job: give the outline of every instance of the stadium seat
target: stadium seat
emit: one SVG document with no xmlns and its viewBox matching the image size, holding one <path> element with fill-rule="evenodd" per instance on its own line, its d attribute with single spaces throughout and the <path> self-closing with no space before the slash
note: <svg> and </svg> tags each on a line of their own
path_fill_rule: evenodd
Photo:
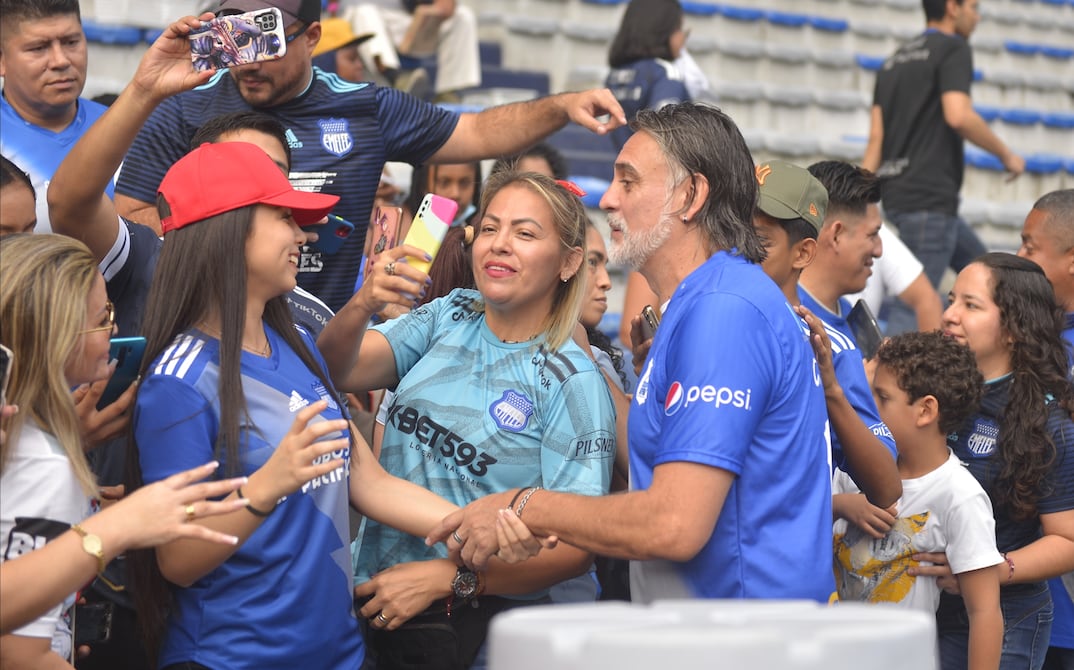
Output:
<svg viewBox="0 0 1074 670">
<path fill-rule="evenodd" d="M 810 71 L 811 77 L 808 83 L 812 86 L 841 90 L 851 89 L 857 87 L 858 68 L 856 59 L 852 52 L 841 50 L 834 51 L 814 52 L 812 59 L 813 65 Z"/>
<path fill-rule="evenodd" d="M 764 88 L 761 84 L 754 82 L 715 82 L 712 87 L 719 107 L 734 120 L 740 128 L 761 128 L 769 126 L 768 106 Z"/>
<path fill-rule="evenodd" d="M 849 23 L 846 19 L 838 18 L 831 18 L 820 16 L 810 16 L 809 20 L 811 28 L 812 46 L 816 51 L 825 52 L 847 50 L 851 49 Z"/>
<path fill-rule="evenodd" d="M 814 130 L 822 136 L 835 137 L 845 134 L 867 134 L 869 130 L 871 99 L 856 90 L 828 90 L 821 88 L 814 93 L 814 104 L 808 127 Z"/>
<path fill-rule="evenodd" d="M 574 21 L 562 21 L 560 31 L 562 47 L 555 52 L 541 54 L 544 58 L 558 64 L 553 67 L 552 76 L 553 91 L 565 90 L 566 74 L 573 65 L 585 65 L 596 66 L 607 64 L 609 49 L 615 34 L 615 28 L 604 25 L 590 25 Z"/>
<path fill-rule="evenodd" d="M 83 30 L 86 36 L 88 62 L 93 64 L 92 71 L 88 73 L 83 95 L 89 97 L 107 93 L 118 93 L 123 90 L 135 72 L 142 56 L 148 47 L 145 41 L 145 32 L 143 28 L 131 25 L 109 25 L 88 19 L 83 21 Z"/>
<path fill-rule="evenodd" d="M 505 41 L 503 58 L 505 67 L 512 69 L 549 72 L 549 55 L 555 53 L 555 43 L 558 30 L 558 20 L 524 16 L 505 16 L 503 22 L 508 36 Z"/>
<path fill-rule="evenodd" d="M 718 17 L 716 38 L 722 40 L 737 40 L 752 41 L 756 43 L 762 42 L 764 38 L 764 11 L 752 7 L 730 6 L 721 6 Z"/>
<path fill-rule="evenodd" d="M 769 43 L 765 45 L 765 57 L 761 65 L 761 77 L 766 83 L 776 85 L 799 86 L 812 80 L 811 72 L 813 64 L 812 52 L 807 48 L 797 45 L 793 40 L 785 43 Z"/>
<path fill-rule="evenodd" d="M 615 28 L 619 25 L 628 0 L 570 0 L 565 17 L 566 19 L 593 26 L 605 26 Z"/>
</svg>

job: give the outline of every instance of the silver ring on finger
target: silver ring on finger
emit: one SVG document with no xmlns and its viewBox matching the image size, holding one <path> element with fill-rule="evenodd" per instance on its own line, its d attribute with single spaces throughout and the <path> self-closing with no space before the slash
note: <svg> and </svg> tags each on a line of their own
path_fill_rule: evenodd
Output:
<svg viewBox="0 0 1074 670">
<path fill-rule="evenodd" d="M 387 625 L 389 623 L 389 619 L 383 615 L 382 611 L 375 616 L 375 620 L 383 625 Z"/>
<path fill-rule="evenodd" d="M 396 272 L 395 271 L 395 262 L 393 261 L 385 264 L 385 270 L 386 274 L 390 276 L 394 276 Z"/>
<path fill-rule="evenodd" d="M 457 531 L 452 531 L 452 537 L 459 545 L 463 545 L 464 544 L 464 540 L 458 535 Z"/>
</svg>

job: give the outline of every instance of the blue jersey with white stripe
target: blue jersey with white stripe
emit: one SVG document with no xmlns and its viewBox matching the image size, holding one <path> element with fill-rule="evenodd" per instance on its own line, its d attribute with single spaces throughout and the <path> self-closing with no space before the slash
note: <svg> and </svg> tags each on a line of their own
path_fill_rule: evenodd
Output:
<svg viewBox="0 0 1074 670">
<path fill-rule="evenodd" d="M 422 164 L 449 139 L 458 121 L 458 114 L 435 107 L 394 89 L 378 87 L 370 83 L 350 83 L 314 67 L 312 81 L 305 92 L 282 105 L 257 110 L 273 115 L 286 129 L 292 156 L 290 179 L 295 188 L 342 196 L 334 212 L 355 224 L 355 229 L 336 254 L 326 255 L 307 247 L 303 249 L 298 283 L 322 300 L 334 311 L 338 311 L 354 292 L 373 200 L 385 160 Z M 232 77 L 222 70 L 204 86 L 167 99 L 154 111 L 129 150 L 116 188 L 119 193 L 146 202 L 155 203 L 160 182 L 171 165 L 189 151 L 189 143 L 198 127 L 207 121 L 222 114 L 253 109 L 241 95 Z"/>
<path fill-rule="evenodd" d="M 690 561 L 634 561 L 631 566 L 633 599 L 645 601 L 668 597 L 814 599 L 825 603 L 833 590 L 831 492 L 824 399 L 805 324 L 793 312 L 780 291 L 759 266 L 721 250 L 683 280 L 674 293 L 646 359 L 629 412 L 631 488 L 648 489 L 658 466 L 672 462 L 687 462 L 726 470 L 735 476 L 710 539 Z"/>
<path fill-rule="evenodd" d="M 534 485 L 586 495 L 601 495 L 608 492 L 615 451 L 615 413 L 605 380 L 585 353 L 571 340 L 553 354 L 537 340 L 514 344 L 503 343 L 487 328 L 483 312 L 474 307 L 481 294 L 472 290 L 458 289 L 408 314 L 376 327 L 390 342 L 400 380 L 388 411 L 380 461 L 388 472 L 416 483 L 461 506 L 490 493 Z M 394 564 L 447 556 L 443 544 L 427 548 L 423 540 L 367 520 L 357 560 L 359 581 Z"/>
<path fill-rule="evenodd" d="M 292 670 L 300 667 L 354 670 L 362 664 L 364 649 L 352 604 L 348 509 L 349 448 L 327 455 L 339 461 L 339 468 L 310 482 L 283 500 L 231 557 L 189 587 L 174 589 L 175 607 L 170 614 L 159 666 L 188 661 L 214 668 Z M 212 460 L 219 427 L 219 341 L 193 329 L 180 334 L 153 363 L 138 392 L 133 422 L 144 480 L 147 484 Z M 330 404 L 313 422 L 341 418 L 341 411 L 332 394 L 272 329 L 266 327 L 272 353 L 267 359 L 244 351 L 241 358 L 242 386 L 250 416 L 240 429 L 240 473 L 249 475 L 265 464 L 289 429 L 298 410 L 323 398 Z M 320 359 L 311 337 L 300 329 L 308 348 Z M 221 477 L 230 471 L 222 457 Z M 323 439 L 342 437 L 337 432 Z"/>
<path fill-rule="evenodd" d="M 73 146 L 96 120 L 107 110 L 104 106 L 90 100 L 78 98 L 76 116 L 67 127 L 57 132 L 40 127 L 24 120 L 5 99 L 0 95 L 0 153 L 29 175 L 36 193 L 37 225 L 34 232 L 43 233 L 51 232 L 46 194 L 48 186 L 54 173 Z M 110 198 L 113 194 L 114 188 L 111 179 L 105 189 Z"/>
<path fill-rule="evenodd" d="M 840 314 L 835 314 L 822 305 L 799 285 L 798 294 L 801 303 L 821 319 L 831 342 L 833 363 L 837 379 L 847 399 L 862 421 L 891 453 L 894 459 L 898 456 L 894 439 L 888 428 L 880 417 L 869 381 L 865 374 L 862 355 L 857 345 L 845 316 L 851 309 L 850 303 L 841 297 L 839 302 Z M 841 444 L 833 429 L 831 436 L 833 467 L 847 471 Z"/>
</svg>

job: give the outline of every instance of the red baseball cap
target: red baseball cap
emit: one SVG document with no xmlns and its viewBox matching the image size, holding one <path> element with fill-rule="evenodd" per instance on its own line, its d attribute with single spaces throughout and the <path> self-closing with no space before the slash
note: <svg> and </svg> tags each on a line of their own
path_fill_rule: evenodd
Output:
<svg viewBox="0 0 1074 670">
<path fill-rule="evenodd" d="M 161 220 L 163 234 L 223 213 L 251 205 L 260 204 L 289 208 L 296 222 L 301 226 L 314 224 L 323 219 L 339 200 L 339 196 L 295 190 L 276 164 L 264 151 L 255 145 L 243 142 L 225 142 L 213 144 L 204 144 L 189 153 L 174 164 L 163 178 L 159 190 L 170 208 L 170 215 Z"/>
</svg>

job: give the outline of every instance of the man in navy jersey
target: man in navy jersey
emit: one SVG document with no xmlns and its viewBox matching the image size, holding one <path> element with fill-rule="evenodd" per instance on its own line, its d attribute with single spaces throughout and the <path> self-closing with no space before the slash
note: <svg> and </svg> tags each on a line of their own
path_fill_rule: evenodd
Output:
<svg viewBox="0 0 1074 670">
<path fill-rule="evenodd" d="M 45 194 L 53 173 L 69 149 L 93 122 L 103 114 L 106 107 L 81 97 L 87 74 L 87 46 L 80 19 L 79 3 L 75 0 L 4 0 L 0 4 L 3 20 L 0 30 L 0 74 L 4 79 L 3 97 L 0 101 L 0 152 L 29 175 L 37 195 L 37 232 L 51 232 Z M 112 195 L 113 185 L 110 178 L 106 185 L 107 192 Z"/>
<path fill-rule="evenodd" d="M 320 0 L 224 0 L 219 12 L 247 11 L 272 6 L 280 8 L 286 25 L 287 53 L 282 59 L 220 71 L 203 86 L 165 101 L 149 118 L 127 155 L 117 186 L 116 205 L 123 217 L 160 229 L 155 210 L 156 189 L 167 168 L 186 152 L 191 134 L 206 120 L 224 113 L 255 108 L 274 116 L 285 126 L 293 158 L 291 180 L 299 188 L 338 195 L 342 198 L 334 213 L 355 223 L 355 230 L 336 254 L 328 255 L 306 247 L 300 261 L 299 283 L 337 311 L 348 300 L 358 283 L 365 233 L 383 164 L 390 160 L 412 163 L 458 163 L 515 153 L 553 132 L 572 120 L 602 134 L 625 123 L 621 107 L 607 90 L 562 94 L 533 101 L 491 108 L 479 113 L 460 114 L 432 106 L 399 91 L 369 83 L 351 83 L 312 67 L 312 51 L 321 37 Z M 601 123 L 596 116 L 610 114 L 608 122 Z"/>
<path fill-rule="evenodd" d="M 751 155 L 732 120 L 714 107 L 685 103 L 640 112 L 632 127 L 635 131 L 615 161 L 615 180 L 601 201 L 612 231 L 611 259 L 640 271 L 656 294 L 672 296 L 648 353 L 630 409 L 628 426 L 631 492 L 596 498 L 542 490 L 525 492 L 516 512 L 537 536 L 555 535 L 571 545 L 604 555 L 631 559 L 631 598 L 645 602 L 658 598 L 806 598 L 826 602 L 832 591 L 830 474 L 825 436 L 825 404 L 805 326 L 759 264 L 766 254 L 752 223 L 758 187 Z M 429 540 L 445 540 L 450 551 L 478 569 L 497 548 L 495 518 L 517 491 L 480 499 L 446 518 Z"/>
</svg>

